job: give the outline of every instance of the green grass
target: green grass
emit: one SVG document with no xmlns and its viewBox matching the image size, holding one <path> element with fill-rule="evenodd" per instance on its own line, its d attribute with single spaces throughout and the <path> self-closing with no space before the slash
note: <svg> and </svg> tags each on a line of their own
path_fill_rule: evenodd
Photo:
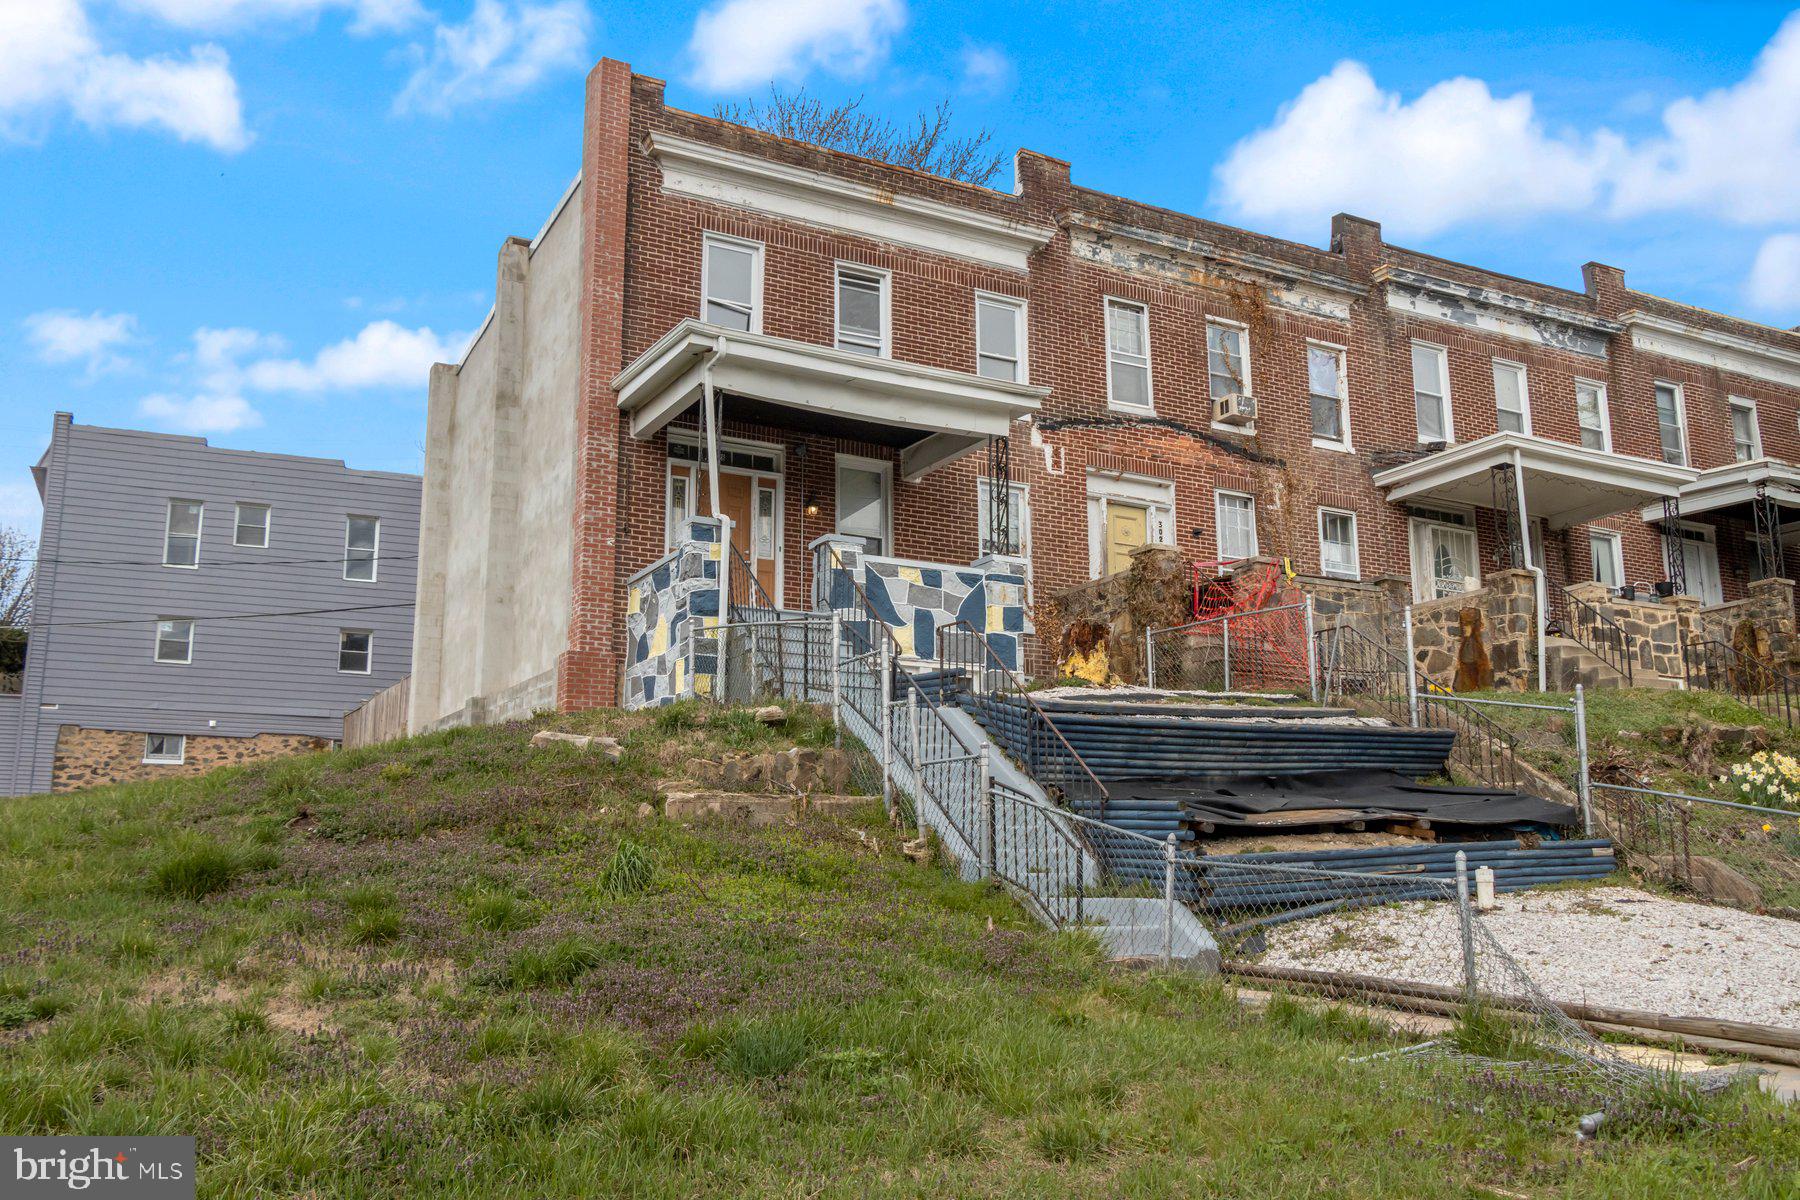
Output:
<svg viewBox="0 0 1800 1200">
<path fill-rule="evenodd" d="M 396 745 L 215 772 L 205 777 L 8 801 L 0 838 L 0 1129 L 16 1134 L 191 1133 L 200 1139 L 202 1196 L 385 1197 L 1195 1196 L 1478 1197 L 1488 1186 L 1534 1197 L 1787 1196 L 1800 1165 L 1800 1137 L 1771 1103 L 1739 1091 L 1667 1120 L 1613 1122 L 1599 1143 L 1578 1147 L 1571 1131 L 1594 1097 L 1560 1089 L 1445 1088 L 1398 1062 L 1349 1060 L 1396 1044 L 1377 1021 L 1282 999 L 1253 1014 L 1214 982 L 1111 969 L 1084 939 L 1043 932 L 1002 895 L 907 860 L 875 804 L 849 825 L 820 821 L 759 831 L 638 816 L 657 779 L 696 755 L 830 742 L 830 727 L 807 711 L 775 730 L 740 715 L 681 705 L 649 716 L 602 713 L 554 720 L 557 727 L 620 737 L 621 761 L 527 746 L 533 725 L 445 732 Z"/>
</svg>

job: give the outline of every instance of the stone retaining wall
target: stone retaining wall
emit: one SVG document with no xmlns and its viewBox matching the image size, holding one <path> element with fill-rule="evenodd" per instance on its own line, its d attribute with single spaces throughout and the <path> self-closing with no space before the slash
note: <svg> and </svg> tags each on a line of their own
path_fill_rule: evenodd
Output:
<svg viewBox="0 0 1800 1200">
<path fill-rule="evenodd" d="M 1480 589 L 1413 605 L 1415 659 L 1421 673 L 1432 683 L 1458 691 L 1489 689 L 1534 690 L 1537 613 L 1534 575 L 1524 570 L 1503 570 L 1489 573 Z"/>
<path fill-rule="evenodd" d="M 219 767 L 329 749 L 334 744 L 326 739 L 302 735 L 263 734 L 250 737 L 186 736 L 184 762 L 177 764 L 153 764 L 143 762 L 146 732 L 110 730 L 64 725 L 59 728 L 53 764 L 51 790 L 57 792 L 121 782 L 198 775 Z"/>
</svg>

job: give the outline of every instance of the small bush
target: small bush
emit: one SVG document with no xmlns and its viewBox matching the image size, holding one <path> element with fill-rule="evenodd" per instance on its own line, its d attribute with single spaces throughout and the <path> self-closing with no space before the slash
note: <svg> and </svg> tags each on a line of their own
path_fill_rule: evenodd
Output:
<svg viewBox="0 0 1800 1200">
<path fill-rule="evenodd" d="M 649 851 L 640 844 L 630 839 L 624 839 L 619 845 L 601 873 L 598 883 L 599 889 L 605 894 L 617 896 L 640 894 L 649 891 L 655 880 L 655 862 Z"/>
<path fill-rule="evenodd" d="M 244 855 L 234 849 L 207 841 L 189 841 L 172 848 L 154 868 L 151 875 L 152 887 L 160 893 L 196 901 L 229 887 L 248 866 Z"/>
<path fill-rule="evenodd" d="M 359 945 L 383 944 L 398 939 L 404 928 L 404 920 L 399 911 L 391 908 L 370 910 L 356 915 L 350 926 L 350 938 Z"/>
<path fill-rule="evenodd" d="M 537 987 L 566 985 L 602 961 L 602 954 L 589 940 L 578 936 L 567 936 L 540 948 L 527 948 L 515 952 L 494 981 L 501 986 L 520 989 Z"/>
<path fill-rule="evenodd" d="M 1033 1147 L 1046 1159 L 1059 1162 L 1073 1162 L 1091 1158 L 1108 1150 L 1111 1143 L 1111 1133 L 1096 1113 L 1081 1111 L 1076 1113 L 1060 1114 L 1042 1119 L 1033 1126 L 1030 1136 Z"/>
<path fill-rule="evenodd" d="M 805 1024 L 791 1016 L 738 1024 L 721 1029 L 702 1032 L 692 1041 L 724 1071 L 743 1079 L 775 1078 L 790 1073 L 806 1060 L 811 1048 L 811 1035 Z"/>
<path fill-rule="evenodd" d="M 527 928 L 536 923 L 536 915 L 529 904 L 512 893 L 484 890 L 472 894 L 466 901 L 468 923 L 474 928 L 491 932 L 511 932 Z"/>
</svg>

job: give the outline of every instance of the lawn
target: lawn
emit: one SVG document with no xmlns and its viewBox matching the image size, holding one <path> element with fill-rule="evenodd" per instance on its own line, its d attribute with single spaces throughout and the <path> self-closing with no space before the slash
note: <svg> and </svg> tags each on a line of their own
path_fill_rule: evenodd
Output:
<svg viewBox="0 0 1800 1200">
<path fill-rule="evenodd" d="M 804 711 L 772 730 L 741 713 L 678 707 L 653 716 L 599 713 L 553 719 L 556 727 L 619 736 L 628 750 L 617 764 L 566 747 L 530 748 L 528 725 L 446 732 L 384 747 L 221 771 L 195 779 L 7 801 L 0 844 L 0 1128 L 9 1133 L 194 1133 L 200 1144 L 203 1196 L 783 1196 L 1792 1197 L 1800 1140 L 1785 1111 L 1739 1089 L 1683 1118 L 1628 1113 L 1593 1144 L 1573 1136 L 1589 1098 L 1574 1091 L 1446 1086 L 1400 1063 L 1349 1059 L 1392 1047 L 1384 1028 L 1285 1001 L 1251 1014 L 1217 983 L 1109 967 L 1085 939 L 1042 932 L 1002 894 L 912 861 L 874 803 L 860 819 L 751 832 L 727 825 L 675 826 L 656 815 L 655 780 L 696 755 L 827 741 L 831 731 Z"/>
</svg>

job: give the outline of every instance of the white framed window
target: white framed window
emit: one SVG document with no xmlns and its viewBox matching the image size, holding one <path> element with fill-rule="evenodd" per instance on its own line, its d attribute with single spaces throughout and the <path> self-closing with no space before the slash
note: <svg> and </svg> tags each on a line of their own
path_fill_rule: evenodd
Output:
<svg viewBox="0 0 1800 1200">
<path fill-rule="evenodd" d="M 1343 347 L 1325 343 L 1309 341 L 1307 345 L 1307 372 L 1312 435 L 1315 446 L 1332 449 L 1348 449 L 1350 445 L 1350 432 L 1345 371 L 1345 351 Z"/>
<path fill-rule="evenodd" d="M 1492 363 L 1496 408 L 1498 431 L 1531 434 L 1531 423 L 1528 390 L 1527 367 L 1519 363 L 1496 359 Z"/>
<path fill-rule="evenodd" d="M 1110 407 L 1142 410 L 1154 407 L 1147 307 L 1141 304 L 1109 297 L 1105 302 L 1108 369 L 1108 402 Z"/>
<path fill-rule="evenodd" d="M 887 357 L 890 352 L 891 303 L 890 296 L 891 278 L 887 271 L 840 262 L 835 269 L 835 343 L 838 349 L 876 357 Z"/>
<path fill-rule="evenodd" d="M 378 517 L 351 515 L 346 520 L 344 567 L 343 578 L 349 581 L 376 582 L 379 550 L 380 521 Z"/>
<path fill-rule="evenodd" d="M 163 565 L 187 569 L 198 568 L 204 507 L 202 501 L 182 499 L 170 499 L 167 506 Z"/>
<path fill-rule="evenodd" d="M 665 549 L 671 549 L 675 546 L 685 522 L 694 515 L 693 481 L 687 470 L 672 470 L 668 472 L 666 510 Z"/>
<path fill-rule="evenodd" d="M 710 233 L 705 235 L 703 252 L 701 320 L 728 329 L 760 333 L 763 283 L 763 247 L 761 243 Z"/>
<path fill-rule="evenodd" d="M 1684 397 L 1681 385 L 1657 380 L 1654 386 L 1655 407 L 1663 459 L 1676 465 L 1686 465 L 1688 460 Z"/>
<path fill-rule="evenodd" d="M 164 664 L 183 665 L 192 663 L 195 622 L 190 618 L 160 618 L 156 625 L 153 656 L 155 662 Z"/>
<path fill-rule="evenodd" d="M 866 554 L 881 556 L 891 555 L 891 463 L 839 454 L 836 461 L 836 533 L 860 539 Z"/>
<path fill-rule="evenodd" d="M 977 291 L 975 300 L 977 365 L 977 373 L 983 377 L 1023 383 L 1029 379 L 1026 353 L 1027 334 L 1026 301 Z"/>
<path fill-rule="evenodd" d="M 1755 400 L 1741 397 L 1730 397 L 1729 402 L 1735 461 L 1743 462 L 1762 457 L 1763 453 Z"/>
<path fill-rule="evenodd" d="M 1252 396 L 1251 364 L 1247 328 L 1237 323 L 1210 318 L 1206 325 L 1208 384 L 1210 397 L 1215 400 L 1228 396 Z"/>
<path fill-rule="evenodd" d="M 1602 382 L 1577 379 L 1574 384 L 1581 444 L 1584 448 L 1606 452 L 1611 451 L 1610 420 L 1606 387 Z"/>
<path fill-rule="evenodd" d="M 1360 558 L 1355 513 L 1347 510 L 1319 507 L 1318 512 L 1318 528 L 1320 551 L 1321 573 L 1329 577 L 1355 580 L 1360 578 Z"/>
<path fill-rule="evenodd" d="M 1453 442 L 1454 438 L 1448 375 L 1447 354 L 1443 346 L 1414 341 L 1411 350 L 1417 433 L 1419 442 Z"/>
<path fill-rule="evenodd" d="M 1254 557 L 1258 552 L 1254 497 L 1243 493 L 1215 490 L 1215 513 L 1217 525 L 1218 557 L 1222 561 L 1231 561 Z"/>
<path fill-rule="evenodd" d="M 252 548 L 268 548 L 270 540 L 271 509 L 269 505 L 240 502 L 236 505 L 233 546 Z"/>
<path fill-rule="evenodd" d="M 368 674 L 372 673 L 372 632 L 367 630 L 355 630 L 345 629 L 340 631 L 338 658 L 338 669 L 339 673 Z"/>
<path fill-rule="evenodd" d="M 1030 559 L 1030 511 L 1028 485 L 1013 483 L 1008 488 L 1008 541 L 1006 545 L 994 547 L 991 552 Z M 979 543 L 982 553 L 989 553 L 991 530 L 990 484 L 988 477 L 977 477 L 976 496 L 978 517 Z"/>
<path fill-rule="evenodd" d="M 1460 594 L 1480 586 L 1478 542 L 1472 512 L 1460 509 L 1414 508 L 1409 524 L 1415 598 L 1422 601 Z"/>
<path fill-rule="evenodd" d="M 1624 570 L 1622 554 L 1622 539 L 1617 532 L 1591 528 L 1589 535 L 1592 579 L 1615 591 L 1624 585 Z"/>
<path fill-rule="evenodd" d="M 185 735 L 146 733 L 142 762 L 146 764 L 163 765 L 182 765 L 185 760 Z"/>
</svg>

